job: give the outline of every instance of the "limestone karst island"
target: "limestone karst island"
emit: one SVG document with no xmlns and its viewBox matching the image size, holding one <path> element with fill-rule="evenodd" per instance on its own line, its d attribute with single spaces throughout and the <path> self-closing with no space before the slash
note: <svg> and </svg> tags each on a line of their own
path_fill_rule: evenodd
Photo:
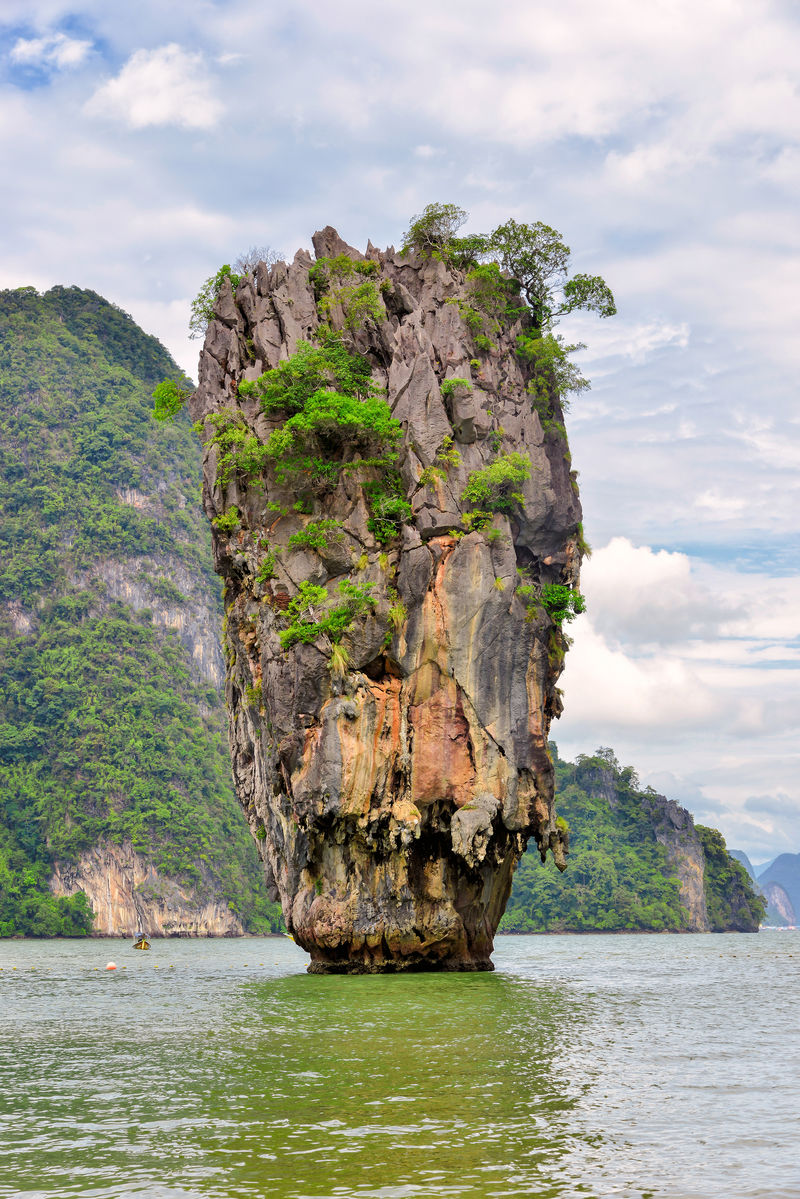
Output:
<svg viewBox="0 0 800 1199">
<path fill-rule="evenodd" d="M 193 324 L 204 339 L 195 391 L 158 343 L 97 295 L 74 288 L 2 293 L 2 649 L 5 662 L 0 711 L 0 935 L 203 936 L 287 930 L 311 956 L 311 971 L 488 970 L 496 931 L 756 931 L 765 906 L 720 837 L 620 767 L 610 749 L 565 764 L 548 736 L 562 705 L 558 683 L 569 641 L 565 627 L 584 609 L 578 577 L 586 547 L 563 415 L 568 394 L 586 386 L 555 326 L 559 314 L 580 307 L 611 316 L 614 298 L 601 278 L 569 273 L 569 250 L 549 226 L 506 223 L 486 237 L 458 237 L 463 214 L 452 205 L 432 205 L 412 223 L 401 249 L 357 251 L 328 226 L 290 263 L 258 254 L 210 279 L 193 306 Z M 205 520 L 196 503 L 201 451 Z M 224 742 L 224 679 L 232 756 Z M 211 567 L 224 581 L 222 611 Z"/>
</svg>

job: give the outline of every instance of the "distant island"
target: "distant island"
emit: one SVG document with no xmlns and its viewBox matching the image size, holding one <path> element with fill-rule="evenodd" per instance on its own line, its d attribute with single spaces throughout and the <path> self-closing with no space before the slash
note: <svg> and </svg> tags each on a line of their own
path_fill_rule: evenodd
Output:
<svg viewBox="0 0 800 1199">
<path fill-rule="evenodd" d="M 559 758 L 556 745 L 550 744 L 556 768 L 556 806 L 569 829 L 569 867 L 563 875 L 528 851 L 518 867 L 499 932 L 755 932 L 764 918 L 765 903 L 753 886 L 746 869 L 728 852 L 719 831 L 695 824 L 691 815 L 674 801 L 656 793 L 652 788 L 641 788 L 632 767 L 621 768 L 612 750 L 605 748 L 568 764 Z"/>
</svg>

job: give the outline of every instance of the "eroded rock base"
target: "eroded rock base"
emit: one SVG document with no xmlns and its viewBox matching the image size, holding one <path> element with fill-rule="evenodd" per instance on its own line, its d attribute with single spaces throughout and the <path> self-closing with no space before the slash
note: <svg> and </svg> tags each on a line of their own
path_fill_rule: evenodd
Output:
<svg viewBox="0 0 800 1199">
<path fill-rule="evenodd" d="M 311 974 L 371 974 L 493 971 L 495 967 L 490 958 L 471 960 L 449 960 L 439 961 L 423 958 L 410 961 L 403 961 L 392 958 L 368 961 L 360 961 L 354 958 L 350 958 L 343 960 L 313 960 L 306 971 Z"/>
</svg>

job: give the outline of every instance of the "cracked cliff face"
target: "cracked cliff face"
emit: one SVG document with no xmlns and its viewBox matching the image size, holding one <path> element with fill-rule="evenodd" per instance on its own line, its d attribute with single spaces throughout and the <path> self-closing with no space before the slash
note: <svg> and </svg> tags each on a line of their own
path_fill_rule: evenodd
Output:
<svg viewBox="0 0 800 1199">
<path fill-rule="evenodd" d="M 552 809 L 553 777 L 547 746 L 550 721 L 561 710 L 557 682 L 567 641 L 540 601 L 543 585 L 578 585 L 580 509 L 556 395 L 540 417 L 529 393 L 526 362 L 516 353 L 520 316 L 501 322 L 476 317 L 468 279 L 439 262 L 374 250 L 361 256 L 328 227 L 313 240 L 327 277 L 303 251 L 290 264 L 260 265 L 233 290 L 225 281 L 205 342 L 192 412 L 205 428 L 204 503 L 214 526 L 215 565 L 225 580 L 227 683 L 233 768 L 237 789 L 288 929 L 312 957 L 312 970 L 489 969 L 493 937 L 508 896 L 513 872 L 530 836 L 563 866 L 565 846 Z M 258 377 L 324 339 L 366 362 L 402 433 L 378 446 L 322 428 L 289 471 L 269 440 L 295 409 L 264 401 Z M 481 516 L 463 494 L 471 478 L 494 463 L 506 464 L 513 481 L 489 488 Z M 357 301 L 366 295 L 367 314 L 359 319 Z"/>
<path fill-rule="evenodd" d="M 57 862 L 50 886 L 56 896 L 69 896 L 83 890 L 90 903 L 95 919 L 93 936 L 134 936 L 141 932 L 150 937 L 182 937 L 241 936 L 245 932 L 240 921 L 218 894 L 211 875 L 203 879 L 202 887 L 181 885 L 159 873 L 150 861 L 134 850 L 130 843 L 119 845 L 102 841 L 80 855 L 75 862 Z"/>
</svg>

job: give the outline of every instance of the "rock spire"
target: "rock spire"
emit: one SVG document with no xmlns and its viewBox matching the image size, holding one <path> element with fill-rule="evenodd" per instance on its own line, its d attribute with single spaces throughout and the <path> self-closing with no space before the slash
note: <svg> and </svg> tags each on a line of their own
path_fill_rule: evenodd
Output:
<svg viewBox="0 0 800 1199">
<path fill-rule="evenodd" d="M 547 748 L 550 720 L 561 711 L 557 684 L 567 643 L 548 592 L 575 594 L 580 562 L 580 507 L 557 393 L 531 393 L 532 362 L 519 348 L 528 318 L 511 283 L 495 270 L 480 278 L 437 259 L 349 247 L 330 226 L 313 237 L 316 259 L 307 253 L 223 283 L 201 356 L 199 387 L 190 404 L 206 443 L 203 503 L 214 528 L 215 565 L 225 582 L 227 685 L 233 770 L 238 793 L 289 931 L 312 956 L 311 971 L 381 971 L 405 969 L 490 969 L 493 937 L 509 894 L 513 871 L 530 837 L 563 866 L 566 837 L 553 814 L 553 771 Z"/>
</svg>

